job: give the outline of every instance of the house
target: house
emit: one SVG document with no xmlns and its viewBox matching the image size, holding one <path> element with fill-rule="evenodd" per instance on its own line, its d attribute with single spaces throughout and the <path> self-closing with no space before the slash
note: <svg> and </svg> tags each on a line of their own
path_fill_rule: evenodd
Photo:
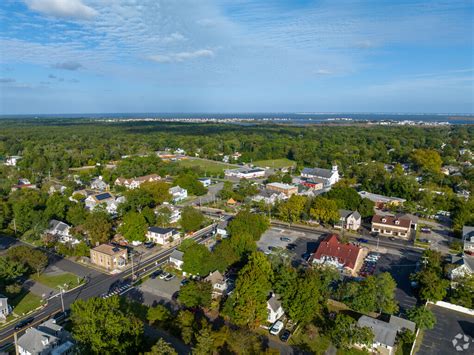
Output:
<svg viewBox="0 0 474 355">
<path fill-rule="evenodd" d="M 181 270 L 184 262 L 183 259 L 184 253 L 176 249 L 170 254 L 169 259 L 169 263 L 173 265 L 176 269 Z"/>
<path fill-rule="evenodd" d="M 357 231 L 360 228 L 361 224 L 361 216 L 358 211 L 353 211 L 341 209 L 339 211 L 340 219 L 338 224 L 334 225 L 334 227 L 339 229 L 343 228 L 344 229 Z"/>
<path fill-rule="evenodd" d="M 299 186 L 299 190 L 300 192 L 302 187 L 305 188 L 313 190 L 322 190 L 324 187 L 324 181 L 320 179 L 316 178 L 315 178 L 296 177 L 292 179 L 292 183 L 297 185 Z"/>
<path fill-rule="evenodd" d="M 90 250 L 90 254 L 91 262 L 96 265 L 108 270 L 112 270 L 121 269 L 125 267 L 127 263 L 128 257 L 127 249 L 108 244 L 102 244 Z"/>
<path fill-rule="evenodd" d="M 178 208 L 172 205 L 167 202 L 165 202 L 164 204 L 155 209 L 155 214 L 158 216 L 162 213 L 164 209 L 168 209 L 170 212 L 169 219 L 169 223 L 172 224 L 177 223 L 181 217 L 181 210 Z"/>
<path fill-rule="evenodd" d="M 382 209 L 390 205 L 394 206 L 398 206 L 403 204 L 406 200 L 401 198 L 393 197 L 389 197 L 364 191 L 360 191 L 359 194 L 361 198 L 366 198 L 370 200 L 375 203 L 375 207 L 379 209 Z"/>
<path fill-rule="evenodd" d="M 139 177 L 131 178 L 128 179 L 120 177 L 115 180 L 115 185 L 119 186 L 123 186 L 128 189 L 133 189 L 137 188 L 142 184 L 146 182 L 151 182 L 160 181 L 161 177 L 159 175 L 155 174 L 152 174 L 148 175 Z"/>
<path fill-rule="evenodd" d="M 16 166 L 18 161 L 23 157 L 20 156 L 10 156 L 5 160 L 4 165 L 9 166 Z"/>
<path fill-rule="evenodd" d="M 179 202 L 185 200 L 188 196 L 187 190 L 178 186 L 174 186 L 169 189 L 169 193 L 172 197 L 172 201 L 176 203 L 177 202 Z"/>
<path fill-rule="evenodd" d="M 18 353 L 22 355 L 60 355 L 73 353 L 75 346 L 69 333 L 61 326 L 54 323 L 52 319 L 50 319 L 40 324 L 37 328 L 28 328 L 22 336 L 18 338 L 17 344 L 18 346 Z"/>
<path fill-rule="evenodd" d="M 74 245 L 79 243 L 79 240 L 71 235 L 70 233 L 70 229 L 71 227 L 67 224 L 63 222 L 53 219 L 54 220 L 50 220 L 48 229 L 45 232 L 48 234 L 58 237 L 58 241 L 62 243 L 70 243 Z"/>
<path fill-rule="evenodd" d="M 0 322 L 4 322 L 5 321 L 7 316 L 11 313 L 12 309 L 10 305 L 8 303 L 8 298 L 1 294 L 0 295 Z"/>
<path fill-rule="evenodd" d="M 120 203 L 124 202 L 125 197 L 120 197 L 116 199 L 110 192 L 103 192 L 92 195 L 88 196 L 85 200 L 85 204 L 86 208 L 92 211 L 98 206 L 103 205 L 109 214 L 113 214 L 117 213 L 117 208 Z"/>
<path fill-rule="evenodd" d="M 474 256 L 474 226 L 463 226 L 462 233 L 463 248 L 464 252 L 472 256 Z"/>
<path fill-rule="evenodd" d="M 342 271 L 348 271 L 353 273 L 357 265 L 361 259 L 361 248 L 353 244 L 344 244 L 339 242 L 337 234 L 331 234 L 322 241 L 310 258 L 308 262 L 315 264 L 326 265 L 334 267 Z"/>
<path fill-rule="evenodd" d="M 313 179 L 317 179 L 316 181 L 322 183 L 325 188 L 329 187 L 333 185 L 338 182 L 340 178 L 337 165 L 333 165 L 331 170 L 327 169 L 317 168 L 304 168 L 301 172 L 301 177 L 306 178 Z"/>
<path fill-rule="evenodd" d="M 211 179 L 209 178 L 199 178 L 198 181 L 202 183 L 204 187 L 207 187 L 211 185 Z"/>
<path fill-rule="evenodd" d="M 276 294 L 272 293 L 267 301 L 267 322 L 272 323 L 274 323 L 284 315 L 284 311 L 279 298 Z"/>
<path fill-rule="evenodd" d="M 374 335 L 374 340 L 371 348 L 378 353 L 381 354 L 391 355 L 395 353 L 396 338 L 399 333 L 405 330 L 410 330 L 411 332 L 415 332 L 416 325 L 412 322 L 392 315 L 389 322 L 384 321 L 369 317 L 364 315 L 360 317 L 357 323 L 358 327 L 367 327 L 371 329 Z"/>
<path fill-rule="evenodd" d="M 184 155 L 186 154 L 185 150 L 181 148 L 177 148 L 174 152 L 174 154 Z"/>
<path fill-rule="evenodd" d="M 20 178 L 22 179 L 19 179 L 17 184 L 12 186 L 11 190 L 12 192 L 15 191 L 22 189 L 35 189 L 37 188 L 35 184 L 32 184 L 29 180 L 25 178 Z"/>
<path fill-rule="evenodd" d="M 174 242 L 180 238 L 178 231 L 174 228 L 162 228 L 154 226 L 150 227 L 149 226 L 146 236 L 148 240 L 153 242 L 157 244 L 164 245 L 169 244 Z"/>
<path fill-rule="evenodd" d="M 222 295 L 226 292 L 227 288 L 227 282 L 224 276 L 217 270 L 215 271 L 210 273 L 203 281 L 210 282 L 212 286 L 212 296 L 214 297 L 218 297 Z"/>
<path fill-rule="evenodd" d="M 235 177 L 241 179 L 246 179 L 261 178 L 265 177 L 265 170 L 260 168 L 239 168 L 235 169 L 229 169 L 225 170 L 225 176 L 228 177 Z"/>
<path fill-rule="evenodd" d="M 298 187 L 293 185 L 286 184 L 277 182 L 273 183 L 270 183 L 266 185 L 266 189 L 272 191 L 274 191 L 285 194 L 287 197 L 291 197 L 293 194 L 297 194 L 298 190 Z"/>
<path fill-rule="evenodd" d="M 407 240 L 410 236 L 412 222 L 409 218 L 392 216 L 393 215 L 374 215 L 372 219 L 372 226 L 371 230 L 373 233 L 377 233 L 383 236 L 388 236 L 402 238 Z"/>
<path fill-rule="evenodd" d="M 103 192 L 109 190 L 109 185 L 103 180 L 102 176 L 100 176 L 98 177 L 93 179 L 90 184 L 91 188 L 92 189 Z"/>
<path fill-rule="evenodd" d="M 450 271 L 449 276 L 452 280 L 466 276 L 472 275 L 474 272 L 474 257 L 469 255 L 464 254 L 461 257 L 452 255 L 451 258 L 451 263 L 455 267 Z"/>
<path fill-rule="evenodd" d="M 266 189 L 263 189 L 256 195 L 252 197 L 252 201 L 259 202 L 263 202 L 267 205 L 273 205 L 277 202 L 289 199 L 287 195 L 281 192 L 274 191 Z"/>
<path fill-rule="evenodd" d="M 229 236 L 229 234 L 227 230 L 227 228 L 230 222 L 233 218 L 232 216 L 225 216 L 217 225 L 216 229 L 216 233 L 223 238 L 225 238 Z"/>
<path fill-rule="evenodd" d="M 55 193 L 59 193 L 62 194 L 66 191 L 67 187 L 59 183 L 51 183 L 48 189 L 48 194 L 51 195 Z"/>
<path fill-rule="evenodd" d="M 69 198 L 70 201 L 78 203 L 77 202 L 85 201 L 86 198 L 92 195 L 94 195 L 98 193 L 98 191 L 89 189 L 80 189 L 82 190 L 77 190 L 73 192 L 71 196 Z"/>
</svg>

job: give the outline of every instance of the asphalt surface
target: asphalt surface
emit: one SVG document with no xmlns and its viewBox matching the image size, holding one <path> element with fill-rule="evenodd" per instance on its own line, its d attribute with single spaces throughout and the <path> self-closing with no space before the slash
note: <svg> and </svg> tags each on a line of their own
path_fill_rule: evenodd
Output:
<svg viewBox="0 0 474 355">
<path fill-rule="evenodd" d="M 474 316 L 469 315 L 433 305 L 429 305 L 437 320 L 435 327 L 430 330 L 425 330 L 421 345 L 417 355 L 426 355 L 465 354 L 474 354 Z"/>
<path fill-rule="evenodd" d="M 131 270 L 129 269 L 120 273 L 114 275 L 104 274 L 100 274 L 91 275 L 87 283 L 74 290 L 68 292 L 63 295 L 65 309 L 68 309 L 72 303 L 79 299 L 86 299 L 110 293 L 112 289 L 122 284 L 131 282 Z M 43 308 L 33 313 L 28 315 L 28 317 L 34 317 L 34 322 L 28 326 L 33 327 L 46 320 L 54 314 L 61 310 L 61 302 L 59 293 L 52 298 L 48 302 Z M 175 248 L 172 248 L 165 251 L 161 252 L 145 261 L 136 265 L 135 269 L 137 274 L 141 277 L 159 267 L 156 265 L 165 261 Z M 0 331 L 0 346 L 13 341 L 14 329 L 16 322 Z M 201 243 L 206 240 L 200 239 L 204 236 L 208 237 L 212 234 L 212 230 L 196 234 L 193 238 Z M 22 335 L 28 327 L 26 327 L 16 333 L 18 337 Z M 80 267 L 80 265 L 73 263 L 76 267 Z"/>
</svg>

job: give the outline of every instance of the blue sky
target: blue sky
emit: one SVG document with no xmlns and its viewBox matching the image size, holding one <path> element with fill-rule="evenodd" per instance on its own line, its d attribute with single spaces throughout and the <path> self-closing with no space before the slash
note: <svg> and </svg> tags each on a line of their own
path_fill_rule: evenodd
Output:
<svg viewBox="0 0 474 355">
<path fill-rule="evenodd" d="M 474 8 L 471 0 L 367 0 L 363 1 L 347 0 L 328 1 L 292 0 L 255 1 L 247 0 L 1 0 L 0 5 L 0 114 L 135 112 L 403 112 L 474 113 Z"/>
</svg>

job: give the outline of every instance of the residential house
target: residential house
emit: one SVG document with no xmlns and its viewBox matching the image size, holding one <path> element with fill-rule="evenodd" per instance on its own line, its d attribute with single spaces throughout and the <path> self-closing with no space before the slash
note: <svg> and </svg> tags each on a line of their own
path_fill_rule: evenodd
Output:
<svg viewBox="0 0 474 355">
<path fill-rule="evenodd" d="M 121 269 L 125 267 L 128 260 L 128 256 L 127 249 L 108 244 L 102 244 L 90 250 L 90 254 L 91 262 L 96 265 L 108 270 L 112 270 Z"/>
<path fill-rule="evenodd" d="M 163 209 L 168 209 L 170 212 L 169 219 L 169 223 L 172 224 L 177 223 L 181 217 L 181 210 L 178 208 L 172 205 L 167 202 L 160 206 L 155 209 L 155 213 L 157 216 L 161 214 Z"/>
<path fill-rule="evenodd" d="M 22 336 L 18 338 L 17 344 L 18 346 L 18 351 L 20 355 L 57 355 L 70 354 L 74 352 L 74 348 L 75 346 L 69 333 L 62 326 L 55 324 L 51 318 L 41 324 L 36 328 L 28 328 Z"/>
<path fill-rule="evenodd" d="M 98 191 L 89 189 L 80 189 L 82 190 L 77 190 L 73 192 L 71 196 L 69 198 L 70 201 L 75 202 L 84 202 L 86 198 L 92 195 L 99 193 Z"/>
<path fill-rule="evenodd" d="M 71 235 L 70 232 L 71 227 L 67 224 L 61 221 L 60 221 L 53 219 L 54 220 L 50 220 L 48 229 L 45 231 L 46 233 L 57 237 L 59 242 L 64 243 L 78 244 L 79 240 Z"/>
<path fill-rule="evenodd" d="M 361 253 L 361 248 L 353 244 L 346 244 L 339 242 L 337 234 L 331 234 L 324 239 L 319 245 L 315 251 L 310 257 L 309 262 L 315 264 L 326 265 L 337 268 L 341 271 L 346 271 L 352 273 L 354 272 L 357 265 L 360 264 L 362 256 Z"/>
<path fill-rule="evenodd" d="M 463 248 L 464 252 L 472 256 L 474 256 L 474 226 L 463 226 L 462 233 Z"/>
<path fill-rule="evenodd" d="M 454 280 L 458 278 L 463 278 L 461 277 L 472 275 L 474 272 L 474 256 L 469 255 L 465 254 L 461 256 L 457 256 L 451 255 L 451 264 L 454 265 L 453 269 L 449 273 L 450 279 Z"/>
<path fill-rule="evenodd" d="M 390 215 L 374 215 L 372 219 L 372 226 L 371 231 L 378 234 L 383 236 L 396 237 L 404 239 L 409 239 L 411 230 L 412 222 L 409 218 L 400 217 L 400 218 Z"/>
<path fill-rule="evenodd" d="M 267 301 L 267 322 L 272 323 L 274 323 L 284 315 L 284 311 L 282 307 L 280 299 L 276 294 L 272 293 Z"/>
<path fill-rule="evenodd" d="M 217 270 L 211 273 L 203 280 L 211 283 L 212 287 L 212 296 L 215 298 L 223 295 L 226 291 L 228 286 L 225 277 Z"/>
<path fill-rule="evenodd" d="M 24 178 L 20 178 L 22 179 L 19 179 L 17 184 L 12 186 L 11 190 L 12 192 L 15 191 L 23 189 L 36 189 L 37 187 L 36 185 L 31 183 L 28 179 Z"/>
<path fill-rule="evenodd" d="M 152 174 L 148 175 L 139 177 L 131 178 L 128 179 L 120 177 L 115 180 L 115 185 L 119 186 L 123 186 L 127 188 L 128 189 L 134 189 L 140 187 L 140 185 L 146 182 L 153 182 L 160 181 L 161 179 L 160 175 L 155 174 Z"/>
<path fill-rule="evenodd" d="M 10 156 L 5 160 L 4 165 L 9 166 L 16 166 L 18 161 L 23 157 L 20 156 Z"/>
<path fill-rule="evenodd" d="M 216 228 L 216 232 L 221 238 L 225 238 L 229 236 L 229 234 L 227 230 L 227 228 L 230 222 L 233 218 L 232 216 L 224 216 L 222 220 L 218 223 Z"/>
<path fill-rule="evenodd" d="M 259 202 L 263 202 L 267 205 L 273 205 L 277 202 L 283 201 L 288 199 L 288 196 L 284 193 L 266 189 L 263 189 L 256 195 L 252 197 L 252 201 Z"/>
<path fill-rule="evenodd" d="M 306 178 L 312 179 L 323 184 L 324 188 L 328 188 L 338 182 L 340 178 L 337 165 L 333 165 L 331 170 L 327 169 L 317 168 L 304 168 L 301 173 L 301 177 Z"/>
<path fill-rule="evenodd" d="M 339 211 L 340 219 L 338 224 L 334 225 L 334 227 L 339 229 L 343 228 L 344 229 L 356 231 L 360 228 L 361 224 L 361 216 L 358 211 L 353 211 L 341 209 Z"/>
<path fill-rule="evenodd" d="M 285 194 L 286 196 L 290 197 L 294 194 L 298 194 L 298 187 L 293 185 L 292 185 L 276 182 L 272 183 L 270 183 L 266 185 L 266 189 L 272 191 L 274 191 Z"/>
<path fill-rule="evenodd" d="M 173 265 L 176 269 L 181 270 L 182 270 L 183 262 L 184 264 L 183 257 L 184 253 L 176 249 L 170 254 L 169 259 L 169 263 Z"/>
<path fill-rule="evenodd" d="M 209 178 L 199 178 L 198 181 L 202 183 L 204 187 L 207 187 L 211 185 L 211 179 Z"/>
<path fill-rule="evenodd" d="M 67 187 L 59 183 L 54 182 L 52 183 L 51 183 L 48 189 L 48 194 L 51 195 L 55 193 L 59 193 L 62 194 L 66 191 Z"/>
<path fill-rule="evenodd" d="M 412 322 L 392 315 L 389 322 L 384 321 L 369 317 L 364 315 L 360 317 L 357 323 L 358 327 L 367 327 L 371 329 L 374 335 L 374 340 L 371 349 L 382 355 L 392 355 L 395 353 L 395 349 L 397 334 L 405 330 L 410 330 L 411 332 L 415 332 L 416 325 Z"/>
<path fill-rule="evenodd" d="M 179 186 L 174 186 L 169 189 L 169 192 L 172 197 L 172 201 L 176 203 L 185 200 L 188 196 L 188 194 L 186 189 L 182 188 Z"/>
<path fill-rule="evenodd" d="M 361 198 L 366 198 L 370 200 L 375 203 L 375 207 L 379 209 L 382 209 L 390 205 L 394 206 L 398 206 L 403 204 L 406 200 L 401 198 L 393 197 L 389 197 L 364 191 L 360 191 L 359 194 Z"/>
<path fill-rule="evenodd" d="M 174 228 L 164 228 L 153 226 L 149 227 L 146 236 L 148 240 L 153 242 L 157 244 L 164 245 L 170 244 L 180 239 L 179 232 Z"/>
<path fill-rule="evenodd" d="M 103 192 L 92 195 L 88 196 L 85 200 L 85 204 L 86 208 L 92 211 L 99 206 L 104 206 L 106 210 L 109 214 L 113 214 L 117 213 L 117 208 L 120 203 L 124 202 L 125 198 L 121 197 L 116 198 L 109 192 Z"/>
<path fill-rule="evenodd" d="M 90 185 L 92 189 L 103 192 L 109 190 L 110 186 L 103 180 L 102 176 L 98 176 L 100 177 L 95 178 L 92 180 Z"/>
<path fill-rule="evenodd" d="M 184 155 L 186 154 L 185 150 L 181 148 L 177 148 L 174 152 L 174 154 Z"/>
<path fill-rule="evenodd" d="M 265 170 L 261 168 L 239 168 L 235 169 L 231 169 L 225 170 L 225 176 L 228 177 L 233 177 L 241 179 L 248 179 L 261 178 L 265 177 Z"/>
<path fill-rule="evenodd" d="M 8 303 L 8 298 L 5 296 L 1 294 L 0 295 L 0 322 L 4 322 L 5 321 L 7 316 L 11 313 L 12 310 L 10 305 Z"/>
</svg>

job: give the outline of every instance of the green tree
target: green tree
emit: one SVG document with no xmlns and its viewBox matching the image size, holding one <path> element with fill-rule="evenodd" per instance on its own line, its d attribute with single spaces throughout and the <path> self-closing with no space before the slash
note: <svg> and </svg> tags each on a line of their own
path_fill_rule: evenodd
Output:
<svg viewBox="0 0 474 355">
<path fill-rule="evenodd" d="M 419 295 L 422 300 L 428 300 L 434 302 L 444 299 L 447 293 L 447 289 L 449 285 L 449 281 L 440 277 L 438 273 L 431 269 L 425 269 L 416 274 L 414 278 L 418 282 L 419 286 Z"/>
<path fill-rule="evenodd" d="M 71 223 L 73 226 L 77 226 L 81 225 L 85 222 L 88 215 L 88 213 L 85 209 L 83 205 L 79 203 L 76 203 L 69 207 L 66 217 L 67 222 Z"/>
<path fill-rule="evenodd" d="M 94 211 L 88 215 L 86 219 L 84 224 L 84 228 L 88 234 L 92 245 L 105 243 L 108 242 L 110 237 L 112 226 L 107 213 L 103 211 Z"/>
<path fill-rule="evenodd" d="M 183 264 L 182 269 L 186 272 L 195 275 L 205 276 L 213 269 L 211 252 L 203 245 L 198 243 L 191 239 L 187 239 L 181 244 L 180 248 L 183 252 Z"/>
<path fill-rule="evenodd" d="M 131 211 L 124 215 L 123 221 L 118 230 L 128 241 L 137 241 L 142 242 L 146 241 L 147 223 L 144 216 L 140 213 L 135 212 Z"/>
<path fill-rule="evenodd" d="M 322 223 L 336 223 L 339 219 L 339 213 L 336 202 L 320 196 L 317 196 L 313 201 L 312 206 L 310 210 L 310 214 L 312 218 L 321 222 Z"/>
<path fill-rule="evenodd" d="M 407 312 L 408 319 L 412 321 L 421 329 L 433 329 L 436 323 L 436 319 L 433 313 L 428 309 L 422 306 L 418 306 L 420 307 L 415 307 L 411 309 Z"/>
<path fill-rule="evenodd" d="M 40 250 L 34 249 L 28 246 L 22 245 L 8 249 L 7 256 L 13 261 L 20 262 L 28 266 L 31 270 L 35 271 L 38 275 L 45 269 L 48 264 L 48 258 L 46 254 Z"/>
<path fill-rule="evenodd" d="M 158 205 L 171 200 L 171 196 L 169 193 L 170 184 L 160 181 L 155 182 L 146 182 L 141 185 L 140 188 L 147 192 L 152 197 L 155 204 Z"/>
<path fill-rule="evenodd" d="M 156 220 L 156 224 L 162 227 L 166 227 L 169 226 L 172 213 L 171 209 L 166 206 L 162 206 L 164 207 L 159 208 L 157 212 Z"/>
<path fill-rule="evenodd" d="M 371 329 L 367 327 L 358 327 L 355 322 L 354 319 L 349 316 L 342 314 L 338 314 L 329 332 L 329 335 L 332 342 L 337 348 L 348 349 L 354 344 L 361 344 L 369 346 L 373 344 L 373 340 L 374 336 Z"/>
<path fill-rule="evenodd" d="M 417 149 L 412 152 L 410 157 L 413 162 L 418 169 L 424 172 L 435 174 L 439 174 L 442 166 L 442 161 L 441 157 L 437 151 L 430 149 Z"/>
<path fill-rule="evenodd" d="M 352 210 L 357 210 L 360 204 L 362 199 L 354 188 L 344 186 L 340 186 L 337 184 L 332 187 L 330 191 L 326 193 L 325 197 L 332 200 L 336 201 L 338 208 Z"/>
<path fill-rule="evenodd" d="M 451 289 L 449 300 L 450 302 L 470 309 L 474 308 L 474 275 L 465 275 L 464 277 L 455 279 L 455 283 L 456 283 L 455 287 Z"/>
<path fill-rule="evenodd" d="M 214 346 L 214 343 L 210 327 L 206 325 L 202 327 L 202 328 L 199 332 L 196 337 L 196 346 L 192 349 L 192 354 L 199 355 L 205 355 L 212 354 Z"/>
<path fill-rule="evenodd" d="M 18 277 L 24 274 L 27 270 L 25 264 L 21 261 L 13 260 L 7 257 L 0 257 L 0 283 L 4 282 L 9 283 Z"/>
<path fill-rule="evenodd" d="M 363 219 L 364 218 L 370 217 L 374 215 L 374 211 L 375 203 L 372 201 L 366 198 L 365 198 L 361 200 L 361 202 L 358 207 L 358 211 L 361 215 Z"/>
<path fill-rule="evenodd" d="M 46 203 L 45 216 L 48 220 L 50 219 L 65 220 L 68 207 L 70 205 L 70 201 L 66 197 L 59 193 L 54 193 L 47 199 Z"/>
<path fill-rule="evenodd" d="M 291 224 L 299 221 L 303 213 L 307 202 L 307 198 L 303 196 L 297 195 L 292 195 L 288 200 L 278 205 L 277 212 L 278 217 L 283 221 Z"/>
<path fill-rule="evenodd" d="M 166 325 L 168 321 L 172 318 L 172 314 L 171 313 L 166 306 L 159 304 L 149 308 L 147 312 L 147 319 L 151 324 L 156 323 L 158 323 L 162 325 Z"/>
<path fill-rule="evenodd" d="M 121 213 L 125 213 L 129 211 L 140 212 L 147 206 L 152 207 L 154 204 L 153 196 L 146 190 L 140 188 L 136 188 L 138 189 L 127 190 L 124 195 L 126 199 L 126 201 L 118 206 Z"/>
<path fill-rule="evenodd" d="M 186 307 L 192 308 L 200 306 L 201 307 L 209 307 L 211 303 L 212 289 L 211 283 L 202 281 L 191 281 L 180 288 L 179 296 L 178 297 L 178 301 Z"/>
<path fill-rule="evenodd" d="M 120 300 L 118 296 L 114 296 L 106 299 L 100 298 L 90 298 L 87 300 L 78 300 L 71 305 L 72 334 L 82 351 L 100 354 L 127 353 L 135 352 L 141 341 L 143 333 L 143 325 L 141 321 L 132 315 L 124 313 L 120 307 Z"/>
<path fill-rule="evenodd" d="M 185 310 L 181 310 L 178 314 L 177 321 L 178 327 L 180 331 L 182 340 L 185 344 L 189 344 L 192 342 L 194 333 L 194 321 L 195 323 L 194 315 L 192 312 Z"/>
<path fill-rule="evenodd" d="M 180 224 L 185 232 L 197 231 L 202 225 L 204 221 L 204 215 L 198 210 L 190 206 L 187 206 L 183 208 L 181 215 Z"/>
<path fill-rule="evenodd" d="M 229 234 L 232 236 L 247 234 L 252 236 L 255 241 L 260 239 L 261 235 L 268 229 L 269 225 L 269 221 L 264 215 L 252 213 L 248 210 L 243 210 L 238 213 L 233 220 L 229 223 L 228 228 Z"/>
<path fill-rule="evenodd" d="M 173 347 L 162 338 L 160 338 L 157 343 L 153 346 L 149 352 L 145 352 L 145 355 L 178 355 L 178 354 Z"/>
<path fill-rule="evenodd" d="M 189 195 L 194 195 L 199 196 L 207 194 L 207 188 L 203 186 L 203 185 L 198 179 L 197 175 L 189 172 L 187 173 L 181 174 L 176 178 L 174 182 L 174 186 L 179 186 L 187 190 Z"/>
</svg>

